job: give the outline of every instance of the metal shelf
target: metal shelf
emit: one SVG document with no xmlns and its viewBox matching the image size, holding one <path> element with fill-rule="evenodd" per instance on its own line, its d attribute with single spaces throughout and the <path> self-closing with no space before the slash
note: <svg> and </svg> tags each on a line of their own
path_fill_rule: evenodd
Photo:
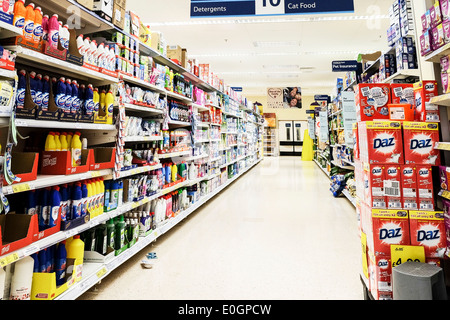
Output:
<svg viewBox="0 0 450 320">
<path fill-rule="evenodd" d="M 17 118 L 15 122 L 17 127 L 43 128 L 50 129 L 56 129 L 79 130 L 98 130 L 111 131 L 115 131 L 116 129 L 115 125 L 111 125 L 95 123 L 70 122 L 54 121 L 41 120 L 25 119 Z"/>
</svg>

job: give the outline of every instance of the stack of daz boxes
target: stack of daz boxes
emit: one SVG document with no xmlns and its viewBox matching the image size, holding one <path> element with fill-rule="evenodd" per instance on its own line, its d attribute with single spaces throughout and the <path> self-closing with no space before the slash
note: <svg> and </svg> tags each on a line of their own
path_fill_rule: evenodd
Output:
<svg viewBox="0 0 450 320">
<path fill-rule="evenodd" d="M 432 168 L 440 165 L 440 152 L 433 147 L 439 140 L 439 122 L 428 122 L 426 115 L 430 99 L 438 95 L 436 82 L 423 81 L 414 85 L 384 84 L 361 84 L 357 86 L 355 92 L 358 123 L 354 128 L 355 138 L 355 179 L 357 183 L 357 211 L 360 218 L 361 239 L 366 250 L 363 254 L 363 268 L 371 294 L 376 299 L 392 299 L 392 291 L 391 276 L 392 272 L 391 245 L 404 245 L 423 246 L 427 263 L 438 263 L 446 247 L 443 213 L 436 210 L 435 195 L 432 176 Z M 390 121 L 389 105 L 393 103 L 410 103 L 414 109 L 415 121 Z M 398 99 L 399 94 L 405 96 Z"/>
</svg>

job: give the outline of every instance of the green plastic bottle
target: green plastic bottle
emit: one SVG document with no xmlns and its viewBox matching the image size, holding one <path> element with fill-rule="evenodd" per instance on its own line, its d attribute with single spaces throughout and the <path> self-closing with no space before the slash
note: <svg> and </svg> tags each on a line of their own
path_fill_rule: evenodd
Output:
<svg viewBox="0 0 450 320">
<path fill-rule="evenodd" d="M 96 242 L 96 247 L 95 251 L 103 255 L 106 255 L 107 251 L 107 227 L 105 223 L 102 223 L 97 227 L 95 232 Z"/>
<path fill-rule="evenodd" d="M 109 219 L 111 220 L 108 220 L 106 225 L 107 227 L 107 246 L 114 250 L 115 248 L 115 244 L 114 246 L 115 240 L 115 224 L 113 219 Z"/>
<path fill-rule="evenodd" d="M 121 215 L 115 224 L 115 242 L 116 250 L 120 249 L 121 248 L 127 243 L 126 240 L 126 226 L 123 215 Z"/>
</svg>

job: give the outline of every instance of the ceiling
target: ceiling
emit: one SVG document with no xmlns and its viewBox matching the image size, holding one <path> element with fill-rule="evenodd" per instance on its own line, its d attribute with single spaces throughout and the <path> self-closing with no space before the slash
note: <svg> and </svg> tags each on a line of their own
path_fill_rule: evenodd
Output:
<svg viewBox="0 0 450 320">
<path fill-rule="evenodd" d="M 188 50 L 188 55 L 197 58 L 200 63 L 209 63 L 212 71 L 225 81 L 228 86 L 244 87 L 244 96 L 265 96 L 267 87 L 300 86 L 304 95 L 331 94 L 337 77 L 343 77 L 342 73 L 331 73 L 331 64 L 333 60 L 348 60 L 355 59 L 359 53 L 387 50 L 386 31 L 389 25 L 388 10 L 394 0 L 354 0 L 355 13 L 347 14 L 294 15 L 284 16 L 209 18 L 190 18 L 190 0 L 185 0 L 127 0 L 127 8 L 137 13 L 145 24 L 149 25 L 152 31 L 161 31 L 168 45 L 179 45 Z M 143 2 L 148 9 L 143 10 Z M 257 47 L 254 42 L 262 42 Z"/>
</svg>

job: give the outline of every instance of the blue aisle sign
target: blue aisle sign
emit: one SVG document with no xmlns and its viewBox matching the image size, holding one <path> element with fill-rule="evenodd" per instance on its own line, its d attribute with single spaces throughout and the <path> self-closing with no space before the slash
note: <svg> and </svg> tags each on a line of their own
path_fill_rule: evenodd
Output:
<svg viewBox="0 0 450 320">
<path fill-rule="evenodd" d="M 191 0 L 191 18 L 235 16 L 253 16 L 276 15 L 311 14 L 333 13 L 337 12 L 344 13 L 354 13 L 354 0 L 226 0 L 222 1 L 218 0 Z"/>
<path fill-rule="evenodd" d="M 346 61 L 333 61 L 332 64 L 332 71 L 335 72 L 342 72 L 357 71 L 358 69 L 358 62 L 355 60 L 348 60 L 350 61 L 344 60 Z"/>
</svg>

